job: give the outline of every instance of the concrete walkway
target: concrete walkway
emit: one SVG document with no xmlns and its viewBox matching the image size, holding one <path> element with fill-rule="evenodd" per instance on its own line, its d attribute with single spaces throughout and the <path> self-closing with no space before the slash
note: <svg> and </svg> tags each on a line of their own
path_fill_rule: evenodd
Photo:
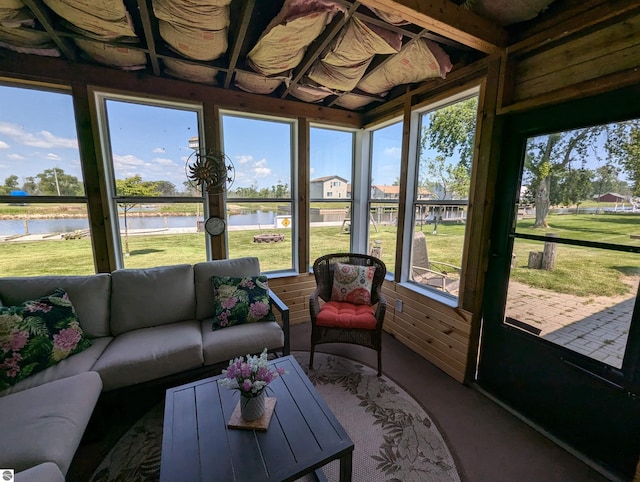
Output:
<svg viewBox="0 0 640 482">
<path fill-rule="evenodd" d="M 539 336 L 543 338 L 618 368 L 621 368 L 639 281 L 639 277 L 631 277 L 625 281 L 632 287 L 629 295 L 617 297 L 607 297 L 601 296 L 581 297 L 534 288 L 511 280 L 509 287 L 506 311 L 506 316 L 527 324 L 535 331 L 540 330 Z"/>
</svg>

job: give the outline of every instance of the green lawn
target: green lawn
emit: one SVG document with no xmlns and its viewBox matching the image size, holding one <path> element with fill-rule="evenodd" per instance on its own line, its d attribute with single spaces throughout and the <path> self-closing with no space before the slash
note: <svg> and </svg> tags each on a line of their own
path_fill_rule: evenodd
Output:
<svg viewBox="0 0 640 482">
<path fill-rule="evenodd" d="M 621 280 L 626 276 L 640 276 L 640 255 L 561 245 L 557 246 L 556 268 L 552 271 L 534 270 L 527 268 L 529 251 L 543 251 L 543 243 L 517 239 L 515 245 L 516 262 L 511 278 L 536 287 L 583 296 L 598 295 L 611 296 L 629 293 L 630 287 Z M 63 241 L 9 242 L 0 243 L 0 276 L 26 276 L 44 273 L 55 274 L 86 274 L 94 272 L 90 238 Z M 125 257 L 125 267 L 132 268 L 204 261 L 204 233 L 193 234 L 130 236 L 130 256 Z M 640 240 L 631 240 L 629 234 L 640 234 L 640 217 L 632 215 L 608 215 L 574 215 L 550 216 L 550 232 L 555 232 L 562 236 L 602 242 L 640 245 Z M 268 230 L 285 233 L 285 241 L 277 243 L 253 243 L 253 236 L 265 230 L 229 231 L 229 257 L 235 258 L 245 255 L 258 256 L 264 271 L 290 269 L 292 256 L 291 230 Z M 438 234 L 432 234 L 433 225 L 416 226 L 425 233 L 430 258 L 460 266 L 465 226 L 461 224 L 439 225 Z M 340 226 L 312 227 L 310 251 L 312 261 L 320 255 L 332 252 L 349 251 L 349 235 L 341 230 Z M 394 271 L 396 226 L 377 226 L 378 232 L 371 226 L 370 239 L 381 241 L 383 261 L 387 264 L 389 271 Z M 532 229 L 533 220 L 518 221 L 518 232 L 541 234 L 547 232 Z"/>
</svg>

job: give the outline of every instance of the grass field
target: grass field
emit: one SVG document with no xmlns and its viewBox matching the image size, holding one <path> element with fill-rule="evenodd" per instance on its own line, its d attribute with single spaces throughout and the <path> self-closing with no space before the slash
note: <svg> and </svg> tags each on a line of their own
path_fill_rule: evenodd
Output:
<svg viewBox="0 0 640 482">
<path fill-rule="evenodd" d="M 631 287 L 623 281 L 625 277 L 640 276 L 640 255 L 587 248 L 558 245 L 555 270 L 551 271 L 527 269 L 528 251 L 543 251 L 543 243 L 517 239 L 514 246 L 515 266 L 511 273 L 512 279 L 537 287 L 582 296 L 598 295 L 611 296 L 627 294 Z M 0 242 L 0 276 L 25 276 L 41 274 L 88 274 L 94 272 L 90 238 L 85 239 L 26 242 Z M 532 228 L 533 220 L 526 219 L 518 222 L 518 232 L 544 235 L 547 231 L 576 239 L 640 246 L 640 240 L 630 240 L 630 234 L 640 234 L 640 217 L 633 215 L 600 214 L 596 215 L 574 215 L 550 216 L 550 230 L 541 231 Z M 124 258 L 126 268 L 133 268 L 205 261 L 204 233 L 190 234 L 130 236 L 129 241 L 131 255 Z M 292 249 L 290 230 L 268 230 L 285 233 L 285 241 L 277 243 L 253 243 L 253 235 L 265 232 L 260 230 L 238 231 L 230 230 L 228 234 L 230 258 L 246 255 L 258 256 L 264 272 L 291 269 Z M 437 234 L 432 234 L 432 225 L 423 226 L 430 259 L 442 261 L 459 266 L 461 262 L 465 226 L 460 224 L 440 225 Z M 349 236 L 338 226 L 311 228 L 310 257 L 312 261 L 323 254 L 349 250 Z M 394 271 L 396 230 L 395 226 L 378 226 L 378 233 L 371 227 L 370 240 L 380 240 L 382 247 L 382 258 L 390 271 Z"/>
</svg>

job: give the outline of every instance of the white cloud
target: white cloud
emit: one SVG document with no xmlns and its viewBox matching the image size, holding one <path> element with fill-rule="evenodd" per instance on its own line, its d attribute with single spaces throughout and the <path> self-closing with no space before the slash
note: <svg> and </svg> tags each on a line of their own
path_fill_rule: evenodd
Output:
<svg viewBox="0 0 640 482">
<path fill-rule="evenodd" d="M 272 169 L 268 168 L 256 167 L 254 170 L 255 175 L 258 177 L 266 177 L 270 175 L 272 171 L 270 170 Z"/>
<path fill-rule="evenodd" d="M 131 170 L 129 169 L 145 165 L 145 161 L 142 160 L 133 155 L 114 155 L 113 160 L 114 166 L 116 170 Z"/>
<path fill-rule="evenodd" d="M 240 156 L 236 156 L 236 159 L 239 164 L 245 164 L 253 160 L 253 156 L 249 155 L 238 155 Z"/>
<path fill-rule="evenodd" d="M 399 159 L 401 155 L 401 148 L 399 147 L 389 147 L 384 149 L 384 155 L 395 159 Z"/>
<path fill-rule="evenodd" d="M 27 146 L 50 149 L 53 148 L 68 148 L 77 149 L 78 146 L 77 139 L 73 139 L 58 137 L 48 131 L 41 131 L 33 133 L 28 132 L 18 125 L 6 122 L 0 122 L 0 134 L 10 137 L 18 143 Z"/>
<path fill-rule="evenodd" d="M 62 159 L 61 158 L 59 155 L 52 153 L 48 153 L 46 156 L 46 158 L 50 160 L 54 160 L 58 161 Z"/>
<path fill-rule="evenodd" d="M 10 147 L 6 142 L 0 141 L 0 149 L 8 149 Z"/>
<path fill-rule="evenodd" d="M 154 163 L 165 166 L 173 165 L 177 165 L 176 164 L 173 160 L 165 158 L 154 158 L 153 161 Z"/>
<path fill-rule="evenodd" d="M 12 160 L 21 160 L 25 159 L 25 157 L 14 153 L 15 154 L 10 154 L 6 157 Z"/>
<path fill-rule="evenodd" d="M 157 147 L 152 150 L 153 153 L 163 153 L 165 152 L 165 148 L 163 148 Z"/>
</svg>

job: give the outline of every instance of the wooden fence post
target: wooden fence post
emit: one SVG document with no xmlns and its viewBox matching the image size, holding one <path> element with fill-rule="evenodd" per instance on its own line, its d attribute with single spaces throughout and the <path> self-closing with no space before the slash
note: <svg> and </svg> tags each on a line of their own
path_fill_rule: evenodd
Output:
<svg viewBox="0 0 640 482">
<path fill-rule="evenodd" d="M 556 249 L 557 243 L 550 241 L 546 241 L 544 246 L 544 250 L 543 254 L 541 268 L 547 270 L 553 270 L 555 265 L 556 253 Z M 545 235 L 549 238 L 557 238 L 559 234 L 555 233 L 548 233 Z"/>
<path fill-rule="evenodd" d="M 528 268 L 533 269 L 540 269 L 542 265 L 543 254 L 545 254 L 542 252 L 534 251 L 530 251 L 529 253 L 528 264 Z"/>
</svg>

